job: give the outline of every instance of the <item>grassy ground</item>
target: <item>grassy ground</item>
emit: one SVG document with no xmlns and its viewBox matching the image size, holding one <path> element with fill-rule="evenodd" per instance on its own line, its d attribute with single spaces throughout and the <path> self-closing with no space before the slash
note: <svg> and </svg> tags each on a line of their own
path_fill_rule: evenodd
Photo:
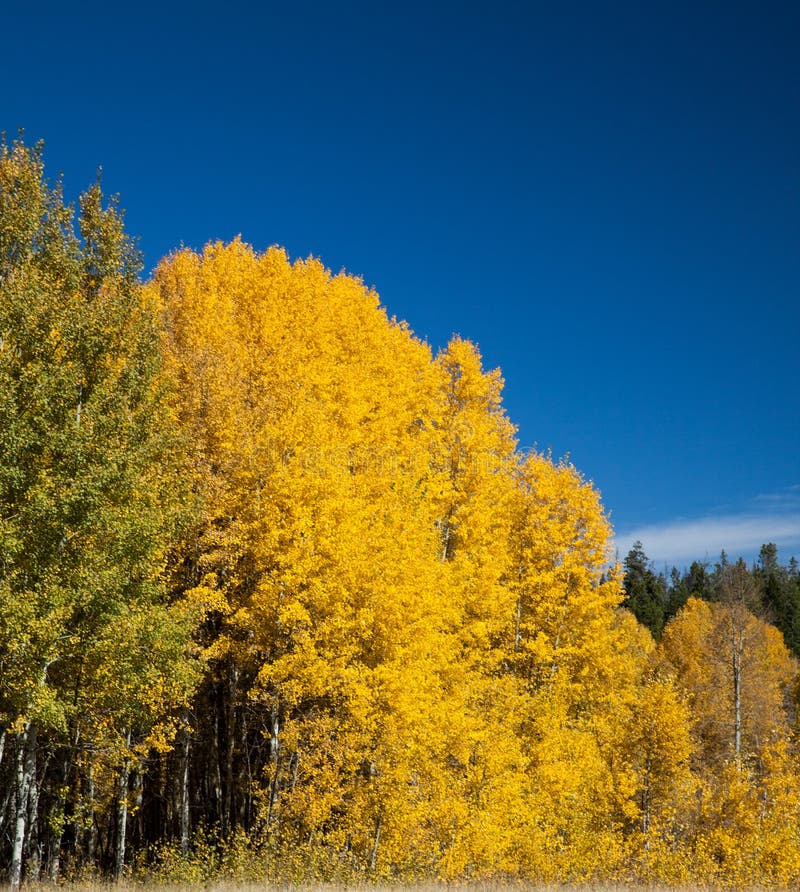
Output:
<svg viewBox="0 0 800 892">
<path fill-rule="evenodd" d="M 167 892 L 261 892 L 351 892 L 355 890 L 373 890 L 377 892 L 702 892 L 712 892 L 713 887 L 648 885 L 611 883 L 562 884 L 538 885 L 512 882 L 436 883 L 378 885 L 358 884 L 346 886 L 327 884 L 316 884 L 278 885 L 263 883 L 224 881 L 193 884 L 155 884 L 142 881 L 125 880 L 116 884 L 98 881 L 69 883 L 57 887 L 65 892 Z M 54 887 L 49 884 L 30 884 L 23 887 L 30 892 L 53 892 Z M 764 892 L 764 887 L 753 886 L 748 888 L 738 887 L 736 892 Z"/>
</svg>

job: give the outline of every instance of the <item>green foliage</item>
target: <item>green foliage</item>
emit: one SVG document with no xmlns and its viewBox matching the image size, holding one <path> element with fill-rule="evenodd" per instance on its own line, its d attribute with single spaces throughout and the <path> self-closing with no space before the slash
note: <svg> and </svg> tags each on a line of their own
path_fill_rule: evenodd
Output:
<svg viewBox="0 0 800 892">
<path fill-rule="evenodd" d="M 777 548 L 773 543 L 762 545 L 758 566 L 753 573 L 761 588 L 765 615 L 780 629 L 788 646 L 796 655 L 800 655 L 800 590 L 795 571 L 794 578 L 790 568 L 782 567 L 778 562 Z"/>
<path fill-rule="evenodd" d="M 158 314 L 145 301 L 137 278 L 142 265 L 115 202 L 105 203 L 98 184 L 82 195 L 77 217 L 44 178 L 41 150 L 19 142 L 0 146 L 0 668 L 0 726 L 15 736 L 30 726 L 40 731 L 33 763 L 55 756 L 69 779 L 83 752 L 91 762 L 114 765 L 130 756 L 131 748 L 164 741 L 163 723 L 192 690 L 198 669 L 189 652 L 196 612 L 168 598 L 168 554 L 187 518 L 187 493 L 181 481 L 182 446 L 174 425 L 173 395 L 162 368 Z M 53 809 L 63 809 L 62 793 L 57 793 Z"/>
<path fill-rule="evenodd" d="M 654 573 L 641 543 L 636 541 L 624 561 L 624 577 L 623 586 L 625 593 L 623 604 L 636 616 L 637 620 L 649 629 L 655 637 L 659 637 L 665 623 L 666 595 L 664 581 Z"/>
</svg>

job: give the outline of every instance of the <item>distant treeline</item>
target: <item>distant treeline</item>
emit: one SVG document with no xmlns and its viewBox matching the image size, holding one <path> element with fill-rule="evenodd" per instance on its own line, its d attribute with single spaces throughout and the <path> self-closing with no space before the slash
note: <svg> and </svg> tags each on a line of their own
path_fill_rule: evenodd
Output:
<svg viewBox="0 0 800 892">
<path fill-rule="evenodd" d="M 624 559 L 624 605 L 658 638 L 666 625 L 692 597 L 718 602 L 721 587 L 729 560 L 725 550 L 721 553 L 719 561 L 712 566 L 707 562 L 693 561 L 689 568 L 682 571 L 673 566 L 670 571 L 657 572 L 646 554 L 642 543 L 637 541 Z M 800 656 L 800 568 L 795 557 L 791 557 L 787 565 L 779 564 L 776 544 L 768 543 L 761 547 L 758 561 L 748 569 L 741 557 L 736 564 L 747 574 L 752 595 L 750 609 L 782 632 L 787 646 L 795 656 Z"/>
<path fill-rule="evenodd" d="M 610 879 L 797 886 L 800 882 L 800 761 L 797 748 L 796 565 L 783 570 L 769 545 L 756 569 L 728 562 L 659 580 L 639 547 L 609 574 L 611 530 L 595 489 L 568 463 L 520 451 L 502 404 L 500 371 L 485 371 L 477 347 L 457 337 L 437 354 L 391 317 L 359 279 L 331 273 L 316 259 L 292 262 L 277 247 L 260 254 L 240 241 L 175 252 L 143 284 L 140 259 L 116 206 L 93 185 L 71 209 L 45 178 L 41 150 L 18 142 L 0 147 L 0 869 L 13 887 L 31 881 L 133 871 L 165 881 L 244 878 L 280 881 L 513 878 L 548 881 Z"/>
</svg>

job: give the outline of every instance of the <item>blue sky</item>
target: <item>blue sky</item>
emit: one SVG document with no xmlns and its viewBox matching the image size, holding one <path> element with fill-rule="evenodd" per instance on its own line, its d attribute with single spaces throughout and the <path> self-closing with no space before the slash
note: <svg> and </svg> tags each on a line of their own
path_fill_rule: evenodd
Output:
<svg viewBox="0 0 800 892">
<path fill-rule="evenodd" d="M 800 415 L 800 3 L 415 3 L 373 3 L 89 4 L 14 4 L 3 10 L 0 50 L 0 129 L 45 141 L 49 172 L 62 172 L 70 196 L 92 181 L 100 164 L 106 190 L 120 193 L 130 230 L 139 236 L 149 267 L 172 248 L 241 236 L 259 248 L 281 243 L 294 257 L 314 254 L 335 270 L 346 268 L 376 287 L 388 309 L 437 347 L 455 332 L 478 342 L 488 365 L 504 369 L 508 412 L 519 427 L 520 444 L 566 454 L 601 490 L 624 552 L 637 535 L 657 563 L 717 557 L 720 547 L 753 557 L 762 541 L 777 541 L 783 559 L 800 552 Z"/>
</svg>

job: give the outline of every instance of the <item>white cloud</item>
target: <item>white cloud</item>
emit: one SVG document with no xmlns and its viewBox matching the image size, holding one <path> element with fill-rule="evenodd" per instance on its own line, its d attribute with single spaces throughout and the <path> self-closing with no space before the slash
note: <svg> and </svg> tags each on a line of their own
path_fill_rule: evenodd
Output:
<svg viewBox="0 0 800 892">
<path fill-rule="evenodd" d="M 694 560 L 716 560 L 723 548 L 732 560 L 741 555 L 750 560 L 756 556 L 762 544 L 771 542 L 782 548 L 781 562 L 787 561 L 794 549 L 800 558 L 800 510 L 734 514 L 690 520 L 678 520 L 640 527 L 616 536 L 615 545 L 622 560 L 636 540 L 641 541 L 647 555 L 658 566 L 664 564 L 682 566 Z"/>
<path fill-rule="evenodd" d="M 796 484 L 777 492 L 760 494 L 755 497 L 754 502 L 764 504 L 770 504 L 776 507 L 800 509 L 800 484 Z"/>
</svg>

